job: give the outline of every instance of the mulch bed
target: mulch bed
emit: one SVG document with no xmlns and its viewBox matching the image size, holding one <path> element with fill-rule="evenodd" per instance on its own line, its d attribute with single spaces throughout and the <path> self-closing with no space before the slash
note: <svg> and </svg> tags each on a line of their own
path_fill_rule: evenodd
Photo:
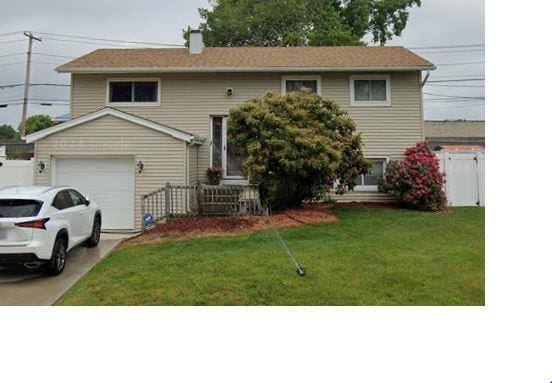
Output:
<svg viewBox="0 0 552 383">
<path fill-rule="evenodd" d="M 263 230 L 270 227 L 268 217 L 264 216 L 250 216 L 248 217 L 197 217 L 174 219 L 166 223 L 160 224 L 140 235 L 127 240 L 124 244 L 149 243 L 169 239 L 222 235 L 234 235 L 248 233 Z M 326 204 L 306 204 L 298 208 L 286 210 L 287 211 L 274 213 L 273 218 L 276 227 L 281 228 L 298 226 L 317 223 L 338 221 L 338 217 L 329 210 L 334 205 Z"/>
</svg>

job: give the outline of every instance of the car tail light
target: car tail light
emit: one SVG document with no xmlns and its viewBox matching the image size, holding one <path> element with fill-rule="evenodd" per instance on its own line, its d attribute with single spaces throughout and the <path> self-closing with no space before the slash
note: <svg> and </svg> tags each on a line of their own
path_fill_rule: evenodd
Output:
<svg viewBox="0 0 552 383">
<path fill-rule="evenodd" d="M 49 218 L 45 218 L 45 219 L 30 221 L 18 223 L 16 223 L 16 227 L 17 226 L 25 228 L 32 228 L 46 230 L 45 224 L 49 221 Z"/>
</svg>

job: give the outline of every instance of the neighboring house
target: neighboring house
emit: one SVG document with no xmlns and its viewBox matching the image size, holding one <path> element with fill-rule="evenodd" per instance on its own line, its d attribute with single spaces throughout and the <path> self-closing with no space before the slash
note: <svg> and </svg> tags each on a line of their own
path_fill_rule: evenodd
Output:
<svg viewBox="0 0 552 383">
<path fill-rule="evenodd" d="M 37 164 L 36 180 L 39 185 L 70 184 L 98 198 L 104 211 L 104 227 L 108 229 L 139 229 L 141 225 L 140 208 L 141 196 L 159 188 L 169 182 L 175 184 L 190 184 L 206 181 L 206 169 L 211 165 L 225 169 L 223 183 L 247 183 L 240 173 L 240 160 L 226 140 L 227 118 L 230 109 L 256 96 L 261 96 L 268 91 L 285 92 L 307 87 L 336 102 L 347 111 L 356 122 L 363 139 L 365 156 L 374 160 L 374 174 L 382 173 L 386 160 L 402 157 L 406 147 L 411 146 L 422 139 L 423 108 L 421 71 L 434 69 L 434 65 L 403 47 L 311 47 L 268 48 L 260 47 L 220 48 L 203 48 L 201 33 L 193 32 L 189 49 L 99 49 L 57 68 L 58 73 L 71 73 L 70 120 L 27 137 L 28 142 L 34 142 Z M 376 190 L 374 175 L 360 177 L 359 189 Z"/>
<path fill-rule="evenodd" d="M 58 124 L 66 122 L 71 119 L 70 115 L 71 114 L 68 113 L 52 118 L 52 121 L 53 125 L 58 125 Z"/>
<path fill-rule="evenodd" d="M 11 140 L 0 139 L 0 146 L 4 146 L 7 158 L 11 159 L 28 160 L 34 157 L 34 144 L 27 143 L 23 140 L 17 139 L 9 139 Z"/>
<path fill-rule="evenodd" d="M 444 147 L 452 147 L 457 146 L 456 150 L 463 146 L 465 151 L 470 147 L 478 148 L 485 147 L 485 121 L 451 120 L 446 120 L 442 121 L 424 121 L 424 135 L 430 146 L 434 150 Z"/>
</svg>

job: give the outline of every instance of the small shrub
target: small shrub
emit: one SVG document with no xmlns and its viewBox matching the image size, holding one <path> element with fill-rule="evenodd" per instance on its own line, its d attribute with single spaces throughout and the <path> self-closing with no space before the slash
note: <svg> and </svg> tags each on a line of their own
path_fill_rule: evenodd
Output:
<svg viewBox="0 0 552 383">
<path fill-rule="evenodd" d="M 426 142 L 420 142 L 414 147 L 408 148 L 405 153 L 406 157 L 401 161 L 392 161 L 388 164 L 385 175 L 380 185 L 380 190 L 403 202 L 407 207 L 420 210 L 435 211 L 443 210 L 446 206 L 446 198 L 444 190 L 444 178 L 442 174 L 439 170 L 439 161 L 433 152 L 431 152 Z"/>
<path fill-rule="evenodd" d="M 207 170 L 207 177 L 209 185 L 219 185 L 222 178 L 222 169 L 221 169 L 217 167 L 209 167 Z"/>
</svg>

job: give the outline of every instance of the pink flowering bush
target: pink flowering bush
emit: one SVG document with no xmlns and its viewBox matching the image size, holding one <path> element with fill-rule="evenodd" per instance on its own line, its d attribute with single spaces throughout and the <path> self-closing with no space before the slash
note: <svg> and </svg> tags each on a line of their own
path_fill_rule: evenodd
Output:
<svg viewBox="0 0 552 383">
<path fill-rule="evenodd" d="M 431 152 L 426 142 L 420 142 L 415 147 L 411 147 L 406 150 L 405 159 L 401 161 L 392 161 L 388 164 L 385 175 L 380 185 L 381 191 L 387 193 L 393 197 L 402 201 L 407 207 L 420 210 L 435 211 L 443 210 L 446 206 L 446 196 L 444 192 L 444 178 L 442 174 L 439 170 L 439 161 L 433 152 Z"/>
</svg>

